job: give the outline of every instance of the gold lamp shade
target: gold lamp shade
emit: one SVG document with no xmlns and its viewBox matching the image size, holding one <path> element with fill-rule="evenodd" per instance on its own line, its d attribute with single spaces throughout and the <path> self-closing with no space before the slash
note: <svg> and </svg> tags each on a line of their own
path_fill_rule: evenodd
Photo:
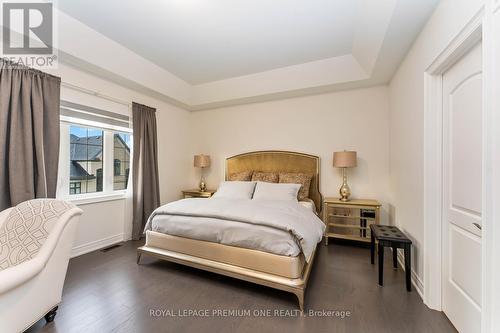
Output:
<svg viewBox="0 0 500 333">
<path fill-rule="evenodd" d="M 339 152 L 334 152 L 333 159 L 333 166 L 339 168 L 345 168 L 356 167 L 357 165 L 357 152 L 355 151 L 343 151 Z"/>
<path fill-rule="evenodd" d="M 210 167 L 211 162 L 210 157 L 209 155 L 205 155 L 201 154 L 202 155 L 195 155 L 194 158 L 194 167 L 204 168 L 209 167 Z"/>
</svg>

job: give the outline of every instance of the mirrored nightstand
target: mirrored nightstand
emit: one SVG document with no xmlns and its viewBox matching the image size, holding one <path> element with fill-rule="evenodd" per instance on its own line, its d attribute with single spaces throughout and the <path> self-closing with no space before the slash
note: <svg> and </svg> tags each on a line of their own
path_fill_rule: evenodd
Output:
<svg viewBox="0 0 500 333">
<path fill-rule="evenodd" d="M 344 202 L 337 198 L 325 198 L 323 209 L 323 220 L 326 225 L 325 234 L 325 244 L 328 245 L 328 238 L 346 239 L 355 241 L 370 242 L 371 233 L 370 228 L 370 224 L 379 224 L 380 218 L 380 210 L 381 204 L 375 200 L 371 200 L 355 199 Z"/>
<path fill-rule="evenodd" d="M 198 189 L 195 189 L 191 190 L 183 190 L 182 193 L 183 198 L 209 198 L 217 191 L 215 190 L 209 190 L 201 191 Z"/>
</svg>

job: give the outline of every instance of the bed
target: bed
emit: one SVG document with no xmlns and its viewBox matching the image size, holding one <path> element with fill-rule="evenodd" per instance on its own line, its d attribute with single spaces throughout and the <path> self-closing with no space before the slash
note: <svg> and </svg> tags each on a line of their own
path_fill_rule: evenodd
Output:
<svg viewBox="0 0 500 333">
<path fill-rule="evenodd" d="M 319 157 L 302 153 L 282 151 L 261 151 L 241 154 L 227 158 L 225 172 L 227 181 L 229 175 L 247 171 L 308 173 L 312 175 L 308 202 L 301 204 L 308 208 L 282 207 L 283 215 L 300 235 L 295 237 L 302 240 L 294 246 L 286 237 L 294 237 L 293 233 L 280 233 L 281 230 L 265 225 L 254 225 L 250 223 L 243 223 L 233 216 L 243 215 L 243 211 L 255 208 L 251 202 L 234 202 L 226 203 L 222 200 L 208 199 L 189 199 L 181 200 L 173 205 L 180 209 L 202 203 L 207 210 L 217 210 L 226 207 L 223 218 L 208 214 L 194 217 L 173 213 L 171 204 L 169 214 L 153 213 L 146 228 L 146 244 L 138 249 L 137 263 L 139 264 L 142 254 L 247 281 L 296 294 L 300 309 L 304 310 L 304 295 L 316 252 L 317 240 L 306 243 L 302 238 L 315 238 L 302 236 L 310 231 L 314 236 L 317 230 L 309 230 L 307 210 L 314 210 L 319 213 L 322 207 L 322 196 L 319 190 Z M 259 215 L 266 216 L 265 212 L 269 209 L 271 223 L 275 208 L 258 203 Z M 252 238 L 260 243 L 255 249 L 240 243 Z M 233 238 L 225 242 L 220 242 L 225 234 L 234 235 L 245 235 L 245 239 Z M 198 235 L 193 236 L 186 231 L 187 227 L 198 231 Z"/>
</svg>

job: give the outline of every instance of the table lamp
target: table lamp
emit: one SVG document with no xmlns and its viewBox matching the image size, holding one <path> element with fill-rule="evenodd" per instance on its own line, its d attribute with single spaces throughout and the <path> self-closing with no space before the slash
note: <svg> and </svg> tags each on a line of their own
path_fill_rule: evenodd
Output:
<svg viewBox="0 0 500 333">
<path fill-rule="evenodd" d="M 342 151 L 340 152 L 334 152 L 333 159 L 333 167 L 342 168 L 343 183 L 339 191 L 341 197 L 340 200 L 344 202 L 349 201 L 350 189 L 347 183 L 347 175 L 346 168 L 357 167 L 357 153 L 354 151 Z"/>
<path fill-rule="evenodd" d="M 194 167 L 202 168 L 201 169 L 201 176 L 199 185 L 200 191 L 204 192 L 206 190 L 206 186 L 204 176 L 204 170 L 202 169 L 210 167 L 210 156 L 201 154 L 199 155 L 195 155 L 194 158 Z"/>
</svg>

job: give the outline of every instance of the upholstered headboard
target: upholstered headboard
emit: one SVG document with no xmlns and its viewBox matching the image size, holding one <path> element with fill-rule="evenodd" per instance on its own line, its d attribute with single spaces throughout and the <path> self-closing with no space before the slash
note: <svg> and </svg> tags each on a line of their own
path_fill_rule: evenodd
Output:
<svg viewBox="0 0 500 333">
<path fill-rule="evenodd" d="M 257 151 L 240 154 L 230 157 L 226 159 L 226 164 L 225 177 L 227 181 L 229 174 L 246 171 L 281 172 L 286 172 L 307 173 L 313 175 L 310 188 L 309 198 L 313 200 L 316 206 L 318 213 L 321 212 L 322 204 L 322 196 L 319 190 L 320 158 L 316 156 L 302 153 L 285 151 Z"/>
</svg>

